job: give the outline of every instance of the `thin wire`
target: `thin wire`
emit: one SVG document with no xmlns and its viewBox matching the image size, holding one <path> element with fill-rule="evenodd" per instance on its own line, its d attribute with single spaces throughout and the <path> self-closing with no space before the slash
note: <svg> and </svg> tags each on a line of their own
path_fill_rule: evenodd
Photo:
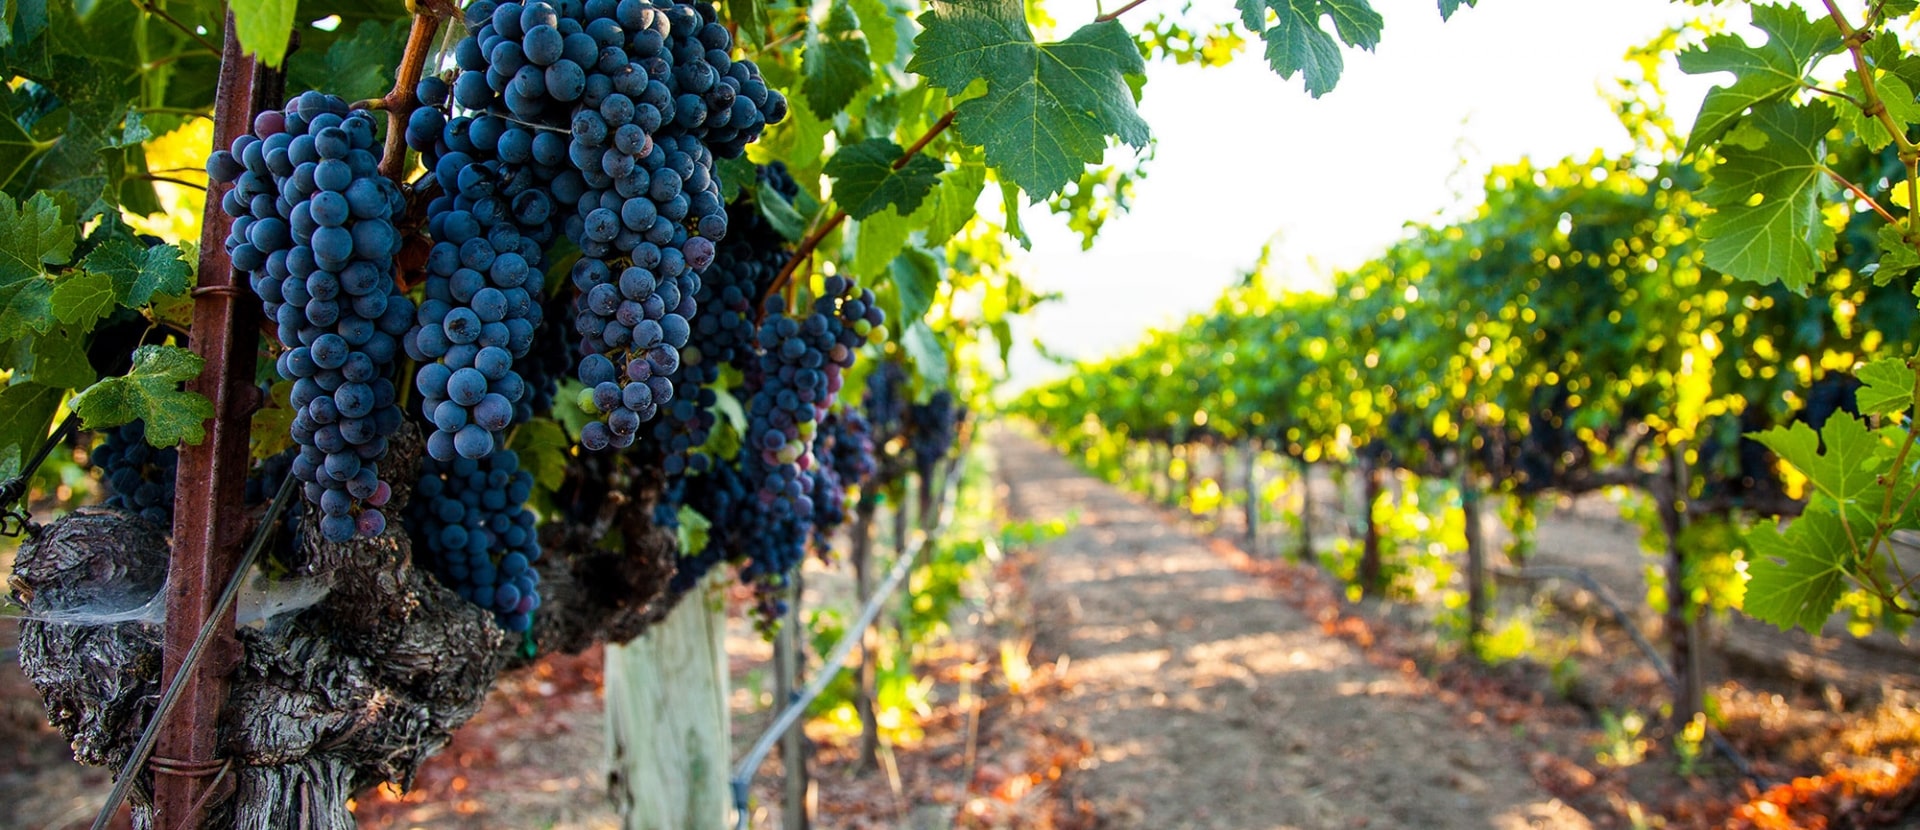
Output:
<svg viewBox="0 0 1920 830">
<path fill-rule="evenodd" d="M 874 622 L 881 608 L 909 573 L 922 552 L 952 519 L 958 489 L 957 480 L 965 464 L 955 463 L 944 481 L 943 504 L 939 519 L 932 529 L 919 531 L 912 550 L 900 558 L 890 570 L 886 578 L 863 608 L 857 620 L 843 630 L 843 635 L 814 677 L 787 705 L 756 741 L 751 749 L 735 766 L 730 784 L 737 814 L 737 828 L 747 830 L 749 818 L 747 803 L 752 777 L 763 763 L 780 736 L 794 725 L 809 705 L 838 675 L 838 671 L 865 630 Z"/>
<path fill-rule="evenodd" d="M 104 830 L 136 781 L 138 771 L 145 763 L 157 740 L 159 728 L 179 700 L 185 685 L 183 681 L 197 664 L 219 623 L 230 614 L 242 582 L 265 545 L 279 528 L 281 516 L 295 491 L 295 476 L 287 475 L 247 549 L 183 659 L 171 682 L 165 690 L 133 750 L 119 771 L 113 788 L 92 825 L 90 830 Z"/>
</svg>

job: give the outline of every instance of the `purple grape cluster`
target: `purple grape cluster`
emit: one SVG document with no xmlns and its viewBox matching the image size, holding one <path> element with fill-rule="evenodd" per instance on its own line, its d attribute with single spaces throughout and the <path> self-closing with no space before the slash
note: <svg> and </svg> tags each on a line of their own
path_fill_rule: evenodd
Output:
<svg viewBox="0 0 1920 830">
<path fill-rule="evenodd" d="M 495 613 L 500 624 L 509 631 L 528 631 L 533 611 L 539 607 L 539 573 L 531 567 L 541 556 L 534 512 L 524 506 L 534 487 L 531 474 L 520 468 L 518 454 L 504 449 L 481 461 L 463 457 L 447 462 L 426 458 L 406 517 L 410 530 L 423 544 L 427 569 L 462 597 Z"/>
<path fill-rule="evenodd" d="M 89 456 L 90 465 L 101 472 L 108 492 L 105 502 L 108 506 L 136 515 L 170 532 L 172 524 L 178 454 L 174 447 L 156 448 L 146 443 L 144 422 L 137 420 L 108 431 L 104 441 Z"/>
<path fill-rule="evenodd" d="M 207 171 L 213 180 L 234 185 L 222 196 L 221 209 L 235 220 L 225 245 L 235 269 L 246 273 L 284 349 L 275 362 L 280 376 L 293 381 L 291 435 L 300 448 L 291 465 L 309 502 L 319 507 L 321 535 L 334 542 L 381 533 L 387 522 L 380 510 L 391 490 L 379 479 L 377 465 L 402 418 L 391 377 L 401 338 L 414 324 L 414 306 L 396 285 L 393 260 L 402 242 L 392 220 L 405 212 L 405 200 L 397 186 L 376 172 L 382 154 L 372 114 L 351 110 L 341 98 L 309 91 L 255 118 L 252 131 L 208 158 Z"/>
</svg>

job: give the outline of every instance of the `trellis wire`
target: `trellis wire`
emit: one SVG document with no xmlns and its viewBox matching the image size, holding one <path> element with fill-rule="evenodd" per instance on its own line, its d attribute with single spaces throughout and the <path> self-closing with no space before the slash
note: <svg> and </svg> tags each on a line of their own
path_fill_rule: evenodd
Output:
<svg viewBox="0 0 1920 830">
<path fill-rule="evenodd" d="M 736 812 L 736 827 L 745 830 L 749 825 L 749 797 L 752 778 L 782 735 L 796 723 L 811 703 L 838 674 L 839 669 L 892 594 L 905 579 L 923 551 L 940 535 L 952 518 L 957 500 L 958 480 L 964 467 L 958 460 L 964 452 L 957 453 L 943 484 L 945 494 L 939 518 L 932 528 L 919 531 L 911 549 L 894 564 L 881 584 L 863 607 L 858 618 L 844 629 L 841 637 L 811 681 L 793 697 L 735 766 L 730 784 Z"/>
</svg>

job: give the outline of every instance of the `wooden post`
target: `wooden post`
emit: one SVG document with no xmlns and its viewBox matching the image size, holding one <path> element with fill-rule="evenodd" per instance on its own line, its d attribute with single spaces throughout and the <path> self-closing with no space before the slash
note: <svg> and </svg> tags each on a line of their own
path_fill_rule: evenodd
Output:
<svg viewBox="0 0 1920 830">
<path fill-rule="evenodd" d="M 1480 497 L 1470 463 L 1463 458 L 1459 482 L 1464 520 L 1464 530 L 1467 562 L 1468 598 L 1467 608 L 1469 645 L 1476 648 L 1484 632 L 1488 606 L 1485 546 L 1481 517 Z"/>
<path fill-rule="evenodd" d="M 1319 565 L 1314 545 L 1312 527 L 1313 503 L 1311 481 L 1312 466 L 1303 458 L 1297 460 L 1298 480 L 1297 486 L 1300 494 L 1299 533 L 1299 547 L 1297 555 L 1300 561 L 1311 566 Z"/>
<path fill-rule="evenodd" d="M 798 720 L 781 736 L 780 746 L 783 768 L 783 800 L 782 823 L 784 830 L 808 830 L 810 823 L 806 800 L 809 784 L 807 743 L 802 720 Z M 801 632 L 801 604 L 804 591 L 802 578 L 796 568 L 790 589 L 789 612 L 776 638 L 776 711 L 788 705 L 803 684 L 802 674 L 804 643 Z M 690 826 L 688 830 L 704 830 Z"/>
<path fill-rule="evenodd" d="M 1259 450 L 1259 442 L 1250 439 L 1241 445 L 1246 498 L 1245 513 L 1246 543 L 1250 554 L 1259 555 L 1259 532 L 1260 514 L 1262 506 L 1261 489 L 1257 474 Z"/>
<path fill-rule="evenodd" d="M 716 570 L 665 619 L 629 644 L 606 646 L 605 669 L 609 787 L 626 830 L 705 830 L 727 826 L 732 801 L 729 783 L 731 752 L 728 703 L 728 666 L 725 645 L 724 590 L 729 575 Z"/>
<path fill-rule="evenodd" d="M 875 662 L 878 658 L 879 635 L 875 626 L 869 625 L 860 632 L 858 683 L 854 703 L 861 725 L 860 745 L 858 767 L 863 770 L 872 769 L 877 763 L 878 736 L 877 717 L 874 709 L 876 682 Z M 878 500 L 863 493 L 856 515 L 852 553 L 856 582 L 856 597 L 861 608 L 871 598 L 873 589 L 872 557 L 873 525 Z"/>
<path fill-rule="evenodd" d="M 1685 586 L 1686 554 L 1680 539 L 1686 528 L 1687 501 L 1690 493 L 1690 483 L 1684 444 L 1669 448 L 1666 480 L 1656 490 L 1663 527 L 1667 538 L 1667 554 L 1668 607 L 1666 625 L 1673 652 L 1673 668 L 1681 684 L 1673 710 L 1675 728 L 1683 728 L 1700 711 L 1704 697 L 1702 624 L 1691 605 L 1690 595 Z"/>
<path fill-rule="evenodd" d="M 233 516 L 232 507 L 242 503 L 249 466 L 250 418 L 261 398 L 254 384 L 260 304 L 243 279 L 237 279 L 223 244 L 233 221 L 219 208 L 229 186 L 209 180 L 203 219 L 197 283 L 192 292 L 192 350 L 205 360 L 204 370 L 185 387 L 208 398 L 215 412 L 205 442 L 180 446 L 172 548 L 166 583 L 166 619 L 163 628 L 163 684 L 174 684 L 186 655 L 241 558 L 251 528 Z M 179 680 L 182 690 L 178 706 L 158 733 L 152 759 L 174 772 L 154 774 L 154 827 L 170 830 L 197 827 L 206 808 L 222 800 L 207 793 L 220 768 L 220 723 L 229 692 L 228 678 L 241 657 L 231 615 L 217 623 L 204 658 Z M 212 144 L 218 150 L 249 130 L 255 112 L 278 105 L 282 76 L 244 54 L 229 13 L 215 95 Z"/>
<path fill-rule="evenodd" d="M 1382 493 L 1383 485 L 1383 470 L 1380 462 L 1369 460 L 1364 462 L 1364 479 L 1361 511 L 1364 528 L 1363 555 L 1358 569 L 1358 576 L 1364 596 L 1378 597 L 1384 594 L 1379 527 L 1374 515 L 1374 509 Z"/>
</svg>

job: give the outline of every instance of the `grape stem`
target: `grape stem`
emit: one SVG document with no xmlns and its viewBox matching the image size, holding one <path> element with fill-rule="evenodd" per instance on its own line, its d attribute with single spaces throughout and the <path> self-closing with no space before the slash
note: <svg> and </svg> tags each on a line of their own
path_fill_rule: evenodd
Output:
<svg viewBox="0 0 1920 830">
<path fill-rule="evenodd" d="M 1896 218 L 1858 185 L 1852 182 L 1833 170 L 1827 170 L 1828 175 L 1837 183 L 1865 202 L 1886 221 L 1898 227 L 1900 221 Z"/>
<path fill-rule="evenodd" d="M 379 168 L 379 174 L 399 184 L 406 158 L 405 129 L 409 119 L 419 103 L 415 90 L 423 75 L 425 62 L 440 24 L 444 10 L 433 4 L 425 4 L 426 11 L 413 17 L 402 58 L 397 68 L 394 88 L 380 101 L 388 114 L 388 130 L 384 152 Z"/>
<path fill-rule="evenodd" d="M 756 307 L 763 307 L 766 298 L 782 290 L 790 281 L 801 264 L 809 259 L 812 253 L 824 239 L 828 235 L 849 217 L 844 210 L 837 210 L 834 215 L 803 239 L 775 278 L 756 300 Z M 956 112 L 950 109 L 892 163 L 892 170 L 899 170 L 923 150 L 936 137 L 952 125 Z"/>
<path fill-rule="evenodd" d="M 1112 21 L 1129 11 L 1148 1 L 1146 0 L 1130 0 L 1132 1 L 1111 12 L 1101 14 L 1094 19 L 1096 23 Z"/>
<path fill-rule="evenodd" d="M 219 46 L 148 0 L 134 0 L 135 5 L 145 12 L 165 22 L 195 41 L 214 56 L 219 56 L 223 53 Z"/>
</svg>

